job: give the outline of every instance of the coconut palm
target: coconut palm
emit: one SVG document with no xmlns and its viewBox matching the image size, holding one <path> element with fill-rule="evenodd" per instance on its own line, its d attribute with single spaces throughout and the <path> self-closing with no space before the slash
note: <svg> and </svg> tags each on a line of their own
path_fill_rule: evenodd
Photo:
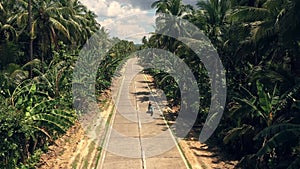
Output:
<svg viewBox="0 0 300 169">
<path fill-rule="evenodd" d="M 13 23 L 19 27 L 25 27 L 29 25 L 31 33 L 31 38 L 34 44 L 36 44 L 39 46 L 39 50 L 34 50 L 35 55 L 40 54 L 42 62 L 47 55 L 47 57 L 51 56 L 51 51 L 54 45 L 57 50 L 59 41 L 76 46 L 76 43 L 83 44 L 99 27 L 95 20 L 95 15 L 89 11 L 77 1 L 56 1 L 49 0 L 45 1 L 32 1 L 32 27 L 29 22 L 25 22 L 29 14 L 27 10 L 24 10 L 30 5 L 26 2 L 22 2 L 23 11 L 15 15 L 10 18 L 10 22 Z"/>
<path fill-rule="evenodd" d="M 76 118 L 75 112 L 72 108 L 71 75 L 75 60 L 73 49 L 81 48 L 84 43 L 99 27 L 95 19 L 95 14 L 90 11 L 78 1 L 74 0 L 70 1 L 47 0 L 45 1 L 27 0 L 9 1 L 0 0 L 0 33 L 1 37 L 0 44 L 1 67 L 0 74 L 0 100 L 2 104 L 0 106 L 0 137 L 1 141 L 0 146 L 0 168 L 32 168 L 31 161 L 27 161 L 30 156 L 34 154 L 35 150 L 44 148 L 72 125 Z M 29 63 L 17 65 L 16 62 L 17 55 L 23 55 L 30 56 L 30 53 L 40 57 L 40 59 L 34 59 L 35 57 L 26 58 L 31 61 Z M 34 75 L 30 78 L 29 67 L 31 67 Z M 132 45 L 124 46 L 131 49 Z M 8 60 L 3 57 L 8 57 L 13 60 Z M 108 36 L 105 32 L 102 37 Z M 30 45 L 32 50 L 27 51 Z M 70 45 L 67 48 L 64 44 Z M 25 163 L 21 167 L 20 163 Z M 43 62 L 44 59 L 48 61 Z"/>
<path fill-rule="evenodd" d="M 185 31 L 187 30 L 184 28 L 184 24 L 181 19 L 186 19 L 191 16 L 193 8 L 189 5 L 184 5 L 181 0 L 160 0 L 158 1 L 157 1 L 152 4 L 152 8 L 156 8 L 156 13 L 158 16 L 156 22 L 156 33 L 161 34 L 167 33 L 170 34 L 176 38 L 179 37 L 183 37 L 187 36 L 191 37 L 190 33 Z M 162 44 L 162 48 L 167 49 L 172 52 L 175 52 L 178 45 L 178 41 L 173 38 L 167 36 L 161 35 L 156 35 L 152 37 L 154 37 L 158 38 L 159 44 Z"/>
<path fill-rule="evenodd" d="M 256 42 L 275 35 L 276 33 L 275 27 L 274 27 L 277 21 L 276 21 L 280 13 L 283 8 L 284 2 L 284 0 L 274 1 L 276 0 L 268 0 L 261 6 L 263 7 L 241 7 L 237 10 L 231 15 L 231 20 L 234 21 L 241 21 L 247 23 L 249 23 L 252 28 L 250 36 L 252 41 Z"/>
<path fill-rule="evenodd" d="M 0 0 L 0 16 L 1 14 L 0 23 L 0 59 L 1 57 L 0 65 L 0 69 L 3 69 L 6 65 L 10 63 L 15 62 L 18 60 L 18 53 L 19 51 L 17 46 L 15 42 L 18 40 L 18 33 L 16 28 L 8 22 L 8 18 L 11 14 L 11 10 L 10 10 L 13 6 L 11 2 L 5 2 L 7 1 L 1 2 Z"/>
<path fill-rule="evenodd" d="M 65 0 L 63 1 L 59 1 L 62 7 L 61 7 L 64 12 L 65 10 L 65 12 L 61 14 L 65 20 L 67 26 L 69 30 L 70 35 L 70 44 L 72 44 L 72 46 L 76 46 L 76 44 L 81 45 L 85 44 L 86 40 L 94 33 L 100 29 L 100 26 L 95 19 L 96 15 L 92 12 L 87 9 L 80 1 L 76 0 Z"/>
<path fill-rule="evenodd" d="M 163 13 L 168 14 L 173 16 L 182 17 L 186 16 L 188 13 L 189 15 L 192 10 L 192 6 L 190 5 L 184 5 L 182 2 L 182 0 L 160 0 L 153 2 L 151 6 L 152 8 L 156 8 L 156 13 Z"/>
<path fill-rule="evenodd" d="M 231 8 L 231 1 L 229 0 L 210 0 L 206 1 L 198 1 L 197 5 L 199 9 L 195 14 L 195 18 L 193 20 L 205 33 L 213 42 L 215 45 L 218 40 L 222 41 L 221 37 L 224 33 L 225 18 L 227 13 Z"/>
<path fill-rule="evenodd" d="M 28 28 L 30 32 L 30 45 L 32 48 L 30 46 L 29 56 L 35 51 L 34 55 L 35 54 L 40 53 L 42 62 L 46 55 L 52 47 L 52 44 L 57 44 L 58 36 L 64 35 L 65 37 L 69 38 L 70 36 L 68 31 L 64 24 L 61 21 L 60 15 L 59 5 L 50 1 L 34 1 L 30 0 L 27 2 L 20 3 L 20 7 L 22 4 L 23 11 L 21 11 L 15 15 L 11 16 L 10 22 L 21 28 Z M 34 43 L 40 46 L 40 51 L 34 50 L 33 47 L 33 43 Z M 31 56 L 30 61 L 34 58 Z"/>
<path fill-rule="evenodd" d="M 246 39 L 245 48 L 252 46 L 256 49 L 256 57 L 263 54 L 258 52 L 270 50 L 267 52 L 271 54 L 266 57 L 276 60 L 281 61 L 283 60 L 282 53 L 286 52 L 286 56 L 289 57 L 292 62 L 292 69 L 294 74 L 298 76 L 299 72 L 300 72 L 299 67 L 300 60 L 296 53 L 298 53 L 300 49 L 297 41 L 299 41 L 300 37 L 299 33 L 300 21 L 297 19 L 300 15 L 298 11 L 299 4 L 300 4 L 298 0 L 287 1 L 283 0 L 268 0 L 263 2 L 261 6 L 255 7 L 240 7 L 236 10 L 235 10 L 231 16 L 231 20 L 235 22 L 239 22 L 243 24 L 245 28 L 250 30 L 249 37 L 244 39 Z"/>
<path fill-rule="evenodd" d="M 300 48 L 298 44 L 300 40 L 300 32 L 299 34 L 300 26 L 300 20 L 298 19 L 300 16 L 299 8 L 300 6 L 300 1 L 298 0 L 290 0 L 292 1 L 287 1 L 284 5 L 278 16 L 278 19 L 275 25 L 276 32 L 278 32 L 280 36 L 280 42 L 284 44 L 284 47 L 288 49 L 291 56 L 292 66 L 292 70 L 294 74 L 295 75 L 299 77 L 300 71 L 300 69 L 298 65 L 300 64 L 300 58 L 298 54 L 300 52 Z"/>
</svg>

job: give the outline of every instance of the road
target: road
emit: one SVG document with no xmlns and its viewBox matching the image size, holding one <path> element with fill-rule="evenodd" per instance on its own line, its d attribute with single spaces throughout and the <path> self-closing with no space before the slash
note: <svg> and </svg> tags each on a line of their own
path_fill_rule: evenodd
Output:
<svg viewBox="0 0 300 169">
<path fill-rule="evenodd" d="M 126 63 L 121 76 L 121 84 L 116 92 L 114 97 L 116 108 L 112 116 L 111 126 L 106 136 L 104 144 L 104 150 L 99 160 L 97 168 L 100 169 L 168 169 L 180 168 L 178 169 L 188 168 L 187 163 L 178 147 L 174 138 L 161 115 L 161 108 L 163 108 L 165 103 L 165 98 L 157 94 L 159 92 L 149 88 L 150 82 L 149 84 L 148 76 L 140 72 L 143 68 L 137 64 L 137 58 L 131 58 Z M 154 112 L 152 116 L 147 111 L 147 107 L 150 100 L 154 107 Z"/>
</svg>

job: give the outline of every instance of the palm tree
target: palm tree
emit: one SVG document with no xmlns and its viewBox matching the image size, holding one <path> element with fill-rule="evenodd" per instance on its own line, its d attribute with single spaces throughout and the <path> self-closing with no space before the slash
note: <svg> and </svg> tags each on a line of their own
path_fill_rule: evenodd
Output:
<svg viewBox="0 0 300 169">
<path fill-rule="evenodd" d="M 249 24 L 252 27 L 250 36 L 252 41 L 257 42 L 264 39 L 275 35 L 276 34 L 275 25 L 277 21 L 277 19 L 283 8 L 284 2 L 283 0 L 273 1 L 275 0 L 270 0 L 265 2 L 262 6 L 263 7 L 241 7 L 237 10 L 233 12 L 231 16 L 231 20 L 234 21 L 244 22 Z"/>
<path fill-rule="evenodd" d="M 151 6 L 152 8 L 156 8 L 157 9 L 156 11 L 157 15 L 159 13 L 163 13 L 168 14 L 173 16 L 182 17 L 186 16 L 188 13 L 189 15 L 192 10 L 192 6 L 190 5 L 184 5 L 182 2 L 182 0 L 157 0 L 159 1 L 155 1 Z"/>
<path fill-rule="evenodd" d="M 99 30 L 100 26 L 98 22 L 95 20 L 96 16 L 93 12 L 89 11 L 86 6 L 83 5 L 80 1 L 76 0 L 66 0 L 62 1 L 59 1 L 62 7 L 62 11 L 63 10 L 67 12 L 62 13 L 63 18 L 65 18 L 65 21 L 69 30 L 70 35 L 70 41 L 72 45 L 73 46 L 77 46 L 77 44 L 81 46 L 85 43 L 88 38 L 94 33 Z"/>
<path fill-rule="evenodd" d="M 249 36 L 245 42 L 253 46 L 257 49 L 256 55 L 262 55 L 257 52 L 269 50 L 270 56 L 267 56 L 276 60 L 283 60 L 282 53 L 286 53 L 285 55 L 290 58 L 292 65 L 292 72 L 298 76 L 300 71 L 299 66 L 300 60 L 296 53 L 300 51 L 299 47 L 298 42 L 300 38 L 299 30 L 300 26 L 300 21 L 297 19 L 300 15 L 298 8 L 300 4 L 298 0 L 287 1 L 283 0 L 266 0 L 268 1 L 263 1 L 262 5 L 257 7 L 240 7 L 236 10 L 235 10 L 231 16 L 231 20 L 235 22 L 243 23 L 244 27 L 248 30 L 250 26 L 250 32 Z"/>
<path fill-rule="evenodd" d="M 11 13 L 13 6 L 13 4 L 9 2 L 0 2 L 0 16 L 1 14 L 0 23 L 0 55 L 1 59 L 0 64 L 0 69 L 3 69 L 3 67 L 10 63 L 15 62 L 17 61 L 18 57 L 18 53 L 19 51 L 16 43 L 15 43 L 18 39 L 18 33 L 16 28 L 8 22 L 8 17 L 13 13 Z"/>
<path fill-rule="evenodd" d="M 158 1 L 157 1 L 152 4 L 152 8 L 156 8 L 156 13 L 158 17 L 156 21 L 156 33 L 162 34 L 165 33 L 170 33 L 176 38 L 178 37 L 191 36 L 189 32 L 186 32 L 186 29 L 184 29 L 184 26 L 180 19 L 186 19 L 191 16 L 193 8 L 189 5 L 184 5 L 181 0 L 160 0 Z M 156 35 L 152 37 L 158 38 L 159 44 L 162 44 L 162 48 L 168 49 L 169 51 L 174 52 L 175 52 L 178 45 L 178 41 L 173 38 L 167 36 L 161 35 Z"/>
<path fill-rule="evenodd" d="M 208 37 L 211 38 L 212 41 L 215 45 L 218 41 L 222 41 L 221 37 L 224 33 L 225 18 L 227 13 L 231 8 L 231 1 L 229 0 L 212 0 L 204 1 L 200 0 L 202 1 L 198 1 L 197 5 L 199 9 L 196 13 L 194 18 L 193 20 L 199 28 L 203 30 Z"/>
<path fill-rule="evenodd" d="M 28 0 L 28 29 L 30 41 L 29 42 L 29 53 L 30 61 L 34 60 L 33 59 L 33 40 L 34 40 L 33 36 L 32 21 L 32 0 Z M 32 67 L 30 67 L 30 77 L 31 79 L 33 75 L 32 72 Z"/>
<path fill-rule="evenodd" d="M 280 42 L 284 44 L 284 47 L 288 49 L 291 56 L 292 66 L 292 71 L 295 75 L 299 77 L 300 73 L 300 59 L 299 55 L 300 49 L 299 45 L 300 37 L 300 32 L 299 34 L 300 26 L 300 20 L 298 19 L 300 16 L 299 8 L 300 6 L 300 1 L 298 0 L 292 0 L 285 3 L 283 8 L 278 16 L 278 20 L 275 24 L 275 28 L 278 33 L 279 31 L 280 38 Z"/>
<path fill-rule="evenodd" d="M 19 7 L 23 10 L 10 17 L 10 22 L 22 30 L 26 30 L 23 28 L 27 28 L 29 35 L 30 40 L 29 41 L 29 52 L 30 60 L 32 60 L 35 53 L 36 55 L 38 51 L 33 49 L 34 43 L 41 46 L 39 52 L 41 56 L 41 60 L 43 61 L 46 54 L 51 47 L 53 42 L 56 43 L 57 37 L 57 31 L 63 32 L 64 35 L 69 36 L 69 34 L 67 30 L 61 22 L 59 22 L 59 13 L 57 4 L 49 1 L 45 1 L 41 2 L 41 1 L 36 2 L 31 0 L 28 0 L 28 2 L 20 1 Z M 27 20 L 29 22 L 24 22 Z M 27 33 L 23 31 L 22 33 Z"/>
<path fill-rule="evenodd" d="M 29 8 L 30 5 L 29 2 L 32 2 L 32 10 L 24 10 L 15 15 L 10 18 L 11 23 L 13 23 L 19 27 L 26 27 L 26 25 L 31 28 L 30 31 L 32 43 L 41 46 L 34 51 L 35 55 L 36 54 L 40 53 L 42 62 L 46 58 L 44 57 L 51 55 L 51 51 L 54 45 L 57 50 L 59 41 L 64 41 L 65 43 L 74 42 L 83 42 L 91 36 L 92 32 L 96 30 L 95 25 L 97 25 L 95 20 L 95 16 L 88 13 L 90 11 L 80 11 L 79 9 L 86 10 L 76 1 L 67 3 L 48 0 L 46 1 L 34 1 L 30 0 L 30 1 L 22 3 L 23 9 Z M 29 20 L 29 12 L 33 13 L 32 14 L 32 25 L 28 23 L 24 25 L 24 21 L 27 17 Z M 76 11 L 72 8 L 75 7 L 79 11 Z M 72 32 L 74 36 L 70 36 L 71 30 Z M 88 31 L 92 26 L 93 30 Z"/>
</svg>

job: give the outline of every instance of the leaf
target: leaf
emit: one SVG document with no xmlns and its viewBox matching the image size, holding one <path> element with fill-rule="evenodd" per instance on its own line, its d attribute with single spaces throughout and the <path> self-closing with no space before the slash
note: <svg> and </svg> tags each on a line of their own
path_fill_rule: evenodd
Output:
<svg viewBox="0 0 300 169">
<path fill-rule="evenodd" d="M 297 131 L 293 129 L 287 129 L 286 131 L 280 132 L 276 134 L 270 139 L 269 139 L 266 143 L 256 154 L 259 156 L 261 156 L 272 151 L 274 147 L 275 148 L 283 145 L 287 145 L 294 144 L 296 141 L 298 144 L 298 139 L 300 131 Z"/>
<path fill-rule="evenodd" d="M 232 141 L 238 137 L 242 137 L 241 136 L 246 134 L 249 133 L 249 132 L 254 130 L 253 126 L 244 124 L 242 127 L 240 127 L 234 128 L 227 132 L 226 136 L 223 139 L 224 144 L 228 144 L 231 140 Z"/>
<path fill-rule="evenodd" d="M 64 25 L 55 19 L 51 17 L 50 19 L 49 17 L 49 19 L 53 25 L 53 27 L 57 30 L 58 30 L 64 34 L 68 39 L 70 39 L 70 35 L 69 32 Z"/>
<path fill-rule="evenodd" d="M 266 9 L 262 8 L 250 7 L 240 7 L 234 12 L 233 13 L 233 14 L 229 16 L 229 19 L 234 22 L 250 22 L 257 21 L 265 19 L 265 17 L 270 15 L 270 12 Z"/>
<path fill-rule="evenodd" d="M 2 3 L 0 1 L 0 10 L 4 10 Z"/>
<path fill-rule="evenodd" d="M 41 61 L 38 59 L 34 59 L 28 62 L 22 66 L 22 69 L 25 69 L 31 66 L 36 67 L 38 67 L 40 65 Z"/>
<path fill-rule="evenodd" d="M 33 93 L 33 95 L 36 91 L 36 85 L 34 84 L 32 84 L 30 89 L 29 92 L 29 93 Z"/>
<path fill-rule="evenodd" d="M 256 82 L 258 95 L 259 103 L 259 105 L 262 109 L 265 117 L 269 112 L 270 114 L 272 106 L 270 100 L 270 96 L 269 98 L 266 92 L 265 93 L 263 86 L 264 88 L 263 84 L 258 81 Z"/>
<path fill-rule="evenodd" d="M 255 139 L 262 138 L 267 136 L 271 136 L 275 134 L 280 132 L 284 132 L 286 130 L 292 129 L 299 130 L 300 132 L 300 126 L 299 124 L 283 123 L 285 124 L 280 124 L 271 126 L 266 128 L 259 133 L 253 138 Z"/>
</svg>

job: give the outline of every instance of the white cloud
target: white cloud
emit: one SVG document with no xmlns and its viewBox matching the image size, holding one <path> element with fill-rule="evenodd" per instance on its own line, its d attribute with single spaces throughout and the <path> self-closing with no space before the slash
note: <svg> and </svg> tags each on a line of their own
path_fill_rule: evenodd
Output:
<svg viewBox="0 0 300 169">
<path fill-rule="evenodd" d="M 154 21 L 155 20 L 154 16 L 148 15 L 144 12 L 140 12 L 133 15 L 118 17 L 118 19 L 113 19 L 109 18 L 104 20 L 105 21 L 100 22 L 105 28 L 109 30 L 109 31 L 112 36 L 116 36 L 122 39 L 132 40 L 135 42 L 140 42 L 142 38 L 150 32 L 153 31 L 153 27 Z"/>
<path fill-rule="evenodd" d="M 149 10 L 143 10 L 137 6 L 133 6 L 132 4 L 125 4 L 120 2 L 108 0 L 81 0 L 81 2 L 87 6 L 91 10 L 95 12 L 98 16 L 97 21 L 103 26 L 110 32 L 111 36 L 118 37 L 121 39 L 133 40 L 135 42 L 140 42 L 143 37 L 149 32 L 153 31 L 154 19 L 154 15 L 153 11 L 149 13 Z"/>
<path fill-rule="evenodd" d="M 141 12 L 141 9 L 132 7 L 133 6 L 129 4 L 123 5 L 121 3 L 114 1 L 112 1 L 108 6 L 107 12 L 107 16 L 112 17 L 117 17 L 126 15 L 130 15 L 132 14 Z"/>
<path fill-rule="evenodd" d="M 122 4 L 121 2 L 104 0 L 81 0 L 82 3 L 86 5 L 89 9 L 96 13 L 100 18 L 103 17 L 117 17 L 126 15 L 130 15 L 136 13 L 138 13 L 142 11 L 140 8 L 136 7 L 134 7 L 130 4 Z"/>
<path fill-rule="evenodd" d="M 103 26 L 107 26 L 111 24 L 113 24 L 114 20 L 112 18 L 108 18 L 106 19 L 102 20 L 104 21 L 99 21 L 99 23 Z"/>
<path fill-rule="evenodd" d="M 87 9 L 89 9 L 94 12 L 99 16 L 106 16 L 107 11 L 108 7 L 109 4 L 105 1 L 107 0 L 80 0 L 80 2 L 81 2 L 89 8 Z"/>
</svg>

